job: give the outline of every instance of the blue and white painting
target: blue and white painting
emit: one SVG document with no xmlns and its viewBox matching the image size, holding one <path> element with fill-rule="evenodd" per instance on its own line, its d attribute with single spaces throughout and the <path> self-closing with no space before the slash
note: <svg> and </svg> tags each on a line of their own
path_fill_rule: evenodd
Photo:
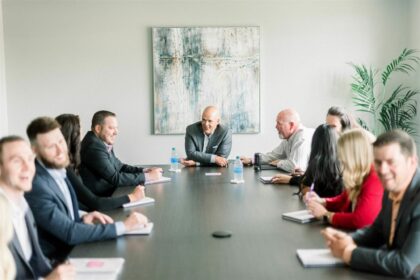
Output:
<svg viewBox="0 0 420 280">
<path fill-rule="evenodd" d="M 260 68 L 260 59 L 259 55 L 260 45 L 259 27 L 205 27 L 177 28 L 160 27 L 152 29 L 153 52 L 154 92 L 154 134 L 183 134 L 187 125 L 200 120 L 202 111 L 207 105 L 214 105 L 218 107 L 221 113 L 221 122 L 231 128 L 234 133 L 258 133 L 260 128 L 260 100 L 259 96 Z"/>
</svg>

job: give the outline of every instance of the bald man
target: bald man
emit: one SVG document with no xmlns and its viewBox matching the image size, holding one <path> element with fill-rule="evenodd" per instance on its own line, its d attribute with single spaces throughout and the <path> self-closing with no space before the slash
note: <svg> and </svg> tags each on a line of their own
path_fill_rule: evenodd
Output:
<svg viewBox="0 0 420 280">
<path fill-rule="evenodd" d="M 185 150 L 187 155 L 187 159 L 181 159 L 181 164 L 188 167 L 193 166 L 220 166 L 222 167 L 227 166 L 227 159 L 230 153 L 232 144 L 232 134 L 230 129 L 220 124 L 220 114 L 217 108 L 213 106 L 207 106 L 202 113 L 202 120 L 190 125 L 186 128 L 185 143 Z"/>
<path fill-rule="evenodd" d="M 293 109 L 285 109 L 278 113 L 276 121 L 276 126 L 280 139 L 285 139 L 273 151 L 261 155 L 260 161 L 264 164 L 270 164 L 286 172 L 293 172 L 296 170 L 305 171 L 308 163 L 310 153 L 312 136 L 314 132 L 314 129 L 304 127 L 301 123 L 299 114 Z M 252 164 L 251 158 L 242 157 L 242 162 L 246 165 Z"/>
</svg>

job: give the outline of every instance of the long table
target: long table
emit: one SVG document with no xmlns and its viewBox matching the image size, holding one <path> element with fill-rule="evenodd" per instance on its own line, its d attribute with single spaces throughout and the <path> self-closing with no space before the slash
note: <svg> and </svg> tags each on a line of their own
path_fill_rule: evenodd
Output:
<svg viewBox="0 0 420 280">
<path fill-rule="evenodd" d="M 147 186 L 146 195 L 156 199 L 154 204 L 128 209 L 119 209 L 106 212 L 116 220 L 123 220 L 130 211 L 137 211 L 146 215 L 154 224 L 153 233 L 148 236 L 126 236 L 113 240 L 85 244 L 75 247 L 70 257 L 121 257 L 125 259 L 124 267 L 118 279 L 180 279 L 184 280 L 217 279 L 303 279 L 307 280 L 324 279 L 383 279 L 385 277 L 351 270 L 345 267 L 323 268 L 303 268 L 296 256 L 296 248 L 324 248 L 325 246 L 320 230 L 326 226 L 319 222 L 303 225 L 282 219 L 282 213 L 306 208 L 303 203 L 293 194 L 297 189 L 292 186 L 264 184 L 258 179 L 260 175 L 272 175 L 276 171 L 264 171 L 257 173 L 250 167 L 244 168 L 244 184 L 231 184 L 230 180 L 233 176 L 232 168 L 201 167 L 197 168 L 183 168 L 181 173 L 167 173 L 168 166 L 164 166 L 165 175 L 173 178 L 171 182 Z M 217 230 L 227 230 L 233 233 L 232 238 L 222 239 L 215 239 L 210 234 Z M 129 193 L 132 188 L 119 188 L 116 194 Z M 222 176 L 205 176 L 206 172 L 220 172 Z"/>
</svg>

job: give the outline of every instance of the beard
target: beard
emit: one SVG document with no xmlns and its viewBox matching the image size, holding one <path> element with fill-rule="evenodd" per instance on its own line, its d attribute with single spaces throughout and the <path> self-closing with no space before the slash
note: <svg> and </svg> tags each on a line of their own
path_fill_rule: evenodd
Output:
<svg viewBox="0 0 420 280">
<path fill-rule="evenodd" d="M 69 164 L 69 158 L 67 154 L 66 156 L 66 160 L 62 163 L 57 163 L 53 161 L 51 161 L 47 159 L 42 155 L 39 155 L 39 157 L 42 162 L 45 166 L 46 167 L 52 169 L 59 169 L 66 168 Z"/>
</svg>

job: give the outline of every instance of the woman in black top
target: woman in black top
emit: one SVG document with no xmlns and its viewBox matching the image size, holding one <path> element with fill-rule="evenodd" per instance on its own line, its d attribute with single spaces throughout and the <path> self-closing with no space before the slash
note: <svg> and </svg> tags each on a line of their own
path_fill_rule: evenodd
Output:
<svg viewBox="0 0 420 280">
<path fill-rule="evenodd" d="M 289 176 L 289 182 L 294 179 L 300 187 L 301 192 L 304 194 L 309 190 L 313 182 L 314 184 L 314 191 L 321 197 L 332 197 L 341 193 L 343 185 L 339 162 L 337 158 L 337 142 L 338 134 L 334 128 L 326 124 L 322 124 L 315 130 L 311 144 L 311 151 L 306 172 L 300 176 Z M 276 183 L 277 175 L 273 177 L 273 183 Z M 283 178 L 288 175 L 279 175 Z"/>
<path fill-rule="evenodd" d="M 131 194 L 122 196 L 114 197 L 101 197 L 94 194 L 88 187 L 84 185 L 78 173 L 78 169 L 80 164 L 80 140 L 81 142 L 80 120 L 77 115 L 69 114 L 63 114 L 56 117 L 56 120 L 61 124 L 61 131 L 67 143 L 70 162 L 69 166 L 67 168 L 67 176 L 72 178 L 73 186 L 77 196 L 81 209 L 86 211 L 99 210 L 108 210 L 122 207 L 123 204 L 139 200 L 145 197 L 144 190 L 144 186 L 137 186 Z"/>
</svg>

